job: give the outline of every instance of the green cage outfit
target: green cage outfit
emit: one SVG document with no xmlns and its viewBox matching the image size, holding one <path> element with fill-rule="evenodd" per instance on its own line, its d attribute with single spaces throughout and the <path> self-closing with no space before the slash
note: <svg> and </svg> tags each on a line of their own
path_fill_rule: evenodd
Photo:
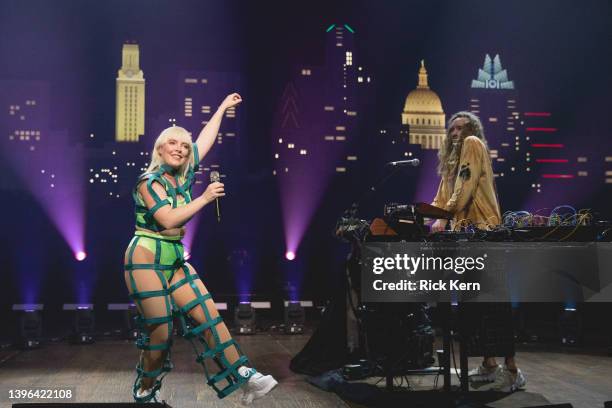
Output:
<svg viewBox="0 0 612 408">
<path fill-rule="evenodd" d="M 237 368 L 248 364 L 248 360 L 241 352 L 235 340 L 221 341 L 217 327 L 223 320 L 220 316 L 213 319 L 204 302 L 212 297 L 209 293 L 202 294 L 194 281 L 199 279 L 198 275 L 191 274 L 185 262 L 183 245 L 180 236 L 170 237 L 159 234 L 164 228 L 156 222 L 153 216 L 162 206 L 170 205 L 173 209 L 191 202 L 191 188 L 195 180 L 195 171 L 198 166 L 198 151 L 195 142 L 192 147 L 195 163 L 189 168 L 186 178 L 178 177 L 176 188 L 162 175 L 167 172 L 172 174 L 173 169 L 164 165 L 158 171 L 142 174 L 133 192 L 135 204 L 136 225 L 148 231 L 137 230 L 127 249 L 127 261 L 124 267 L 128 274 L 132 293 L 130 297 L 139 307 L 140 311 L 144 310 L 141 303 L 143 299 L 159 297 L 164 299 L 166 315 L 161 317 L 147 318 L 142 314 L 137 317 L 139 332 L 137 347 L 142 350 L 167 350 L 166 358 L 159 370 L 145 371 L 142 356 L 136 368 L 137 374 L 133 389 L 134 399 L 139 402 L 150 401 L 161 386 L 162 379 L 173 367 L 170 358 L 170 350 L 172 343 L 173 322 L 176 317 L 181 323 L 183 337 L 190 341 L 197 355 L 196 361 L 202 365 L 209 385 L 216 391 L 219 398 L 225 397 L 248 381 L 249 376 L 245 377 L 238 373 Z M 141 269 L 154 270 L 164 289 L 152 291 L 138 291 L 133 271 Z M 166 323 L 168 328 L 168 339 L 165 343 L 151 345 L 145 326 Z M 171 294 L 184 285 L 190 285 L 196 296 L 194 300 L 179 308 L 172 299 Z M 155 257 L 154 263 L 150 264 L 133 263 L 133 253 L 139 245 L 152 252 Z M 136 397 L 143 377 L 154 378 L 158 377 L 150 394 L 142 398 Z M 147 208 L 137 188 L 142 183 L 146 183 L 147 188 L 155 203 L 151 210 Z M 207 320 L 204 324 L 199 324 L 191 319 L 188 313 L 200 304 Z M 233 345 L 240 356 L 236 363 L 230 364 L 225 355 L 224 350 Z M 162 200 L 151 186 L 155 182 L 161 183 L 167 193 L 167 198 Z M 178 268 L 183 268 L 186 277 L 172 285 L 168 285 Z M 216 347 L 210 348 L 203 335 L 206 330 L 210 330 Z M 220 370 L 214 373 L 207 367 L 206 360 L 211 359 Z M 226 382 L 228 386 L 220 387 L 219 382 Z M 251 369 L 250 373 L 256 372 Z"/>
</svg>

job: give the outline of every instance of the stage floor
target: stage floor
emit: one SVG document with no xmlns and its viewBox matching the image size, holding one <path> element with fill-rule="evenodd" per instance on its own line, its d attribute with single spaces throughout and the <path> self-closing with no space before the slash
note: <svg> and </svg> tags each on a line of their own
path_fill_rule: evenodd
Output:
<svg viewBox="0 0 612 408">
<path fill-rule="evenodd" d="M 74 346 L 63 342 L 47 344 L 37 350 L 22 352 L 2 351 L 0 358 L 0 407 L 10 406 L 8 389 L 57 388 L 71 387 L 76 390 L 76 402 L 130 402 L 132 385 L 138 352 L 131 342 L 116 340 L 101 340 L 92 345 Z M 571 354 L 564 352 L 538 351 L 517 352 L 517 362 L 528 378 L 526 391 L 516 393 L 488 405 L 495 407 L 509 407 L 570 402 L 577 408 L 603 407 L 603 401 L 612 400 L 612 358 L 601 355 Z M 280 384 L 269 397 L 255 403 L 254 406 L 287 408 L 296 407 L 338 407 L 359 406 L 344 401 L 334 394 L 323 391 L 307 383 L 303 376 L 291 372 L 288 367 L 291 357 L 301 349 L 310 336 L 290 336 L 266 333 L 253 336 L 237 337 L 243 349 L 260 371 L 274 375 Z M 174 408 L 240 406 L 239 391 L 220 401 L 206 384 L 201 367 L 194 363 L 193 351 L 187 342 L 179 338 L 175 340 L 173 351 L 174 370 L 165 378 L 161 396 Z M 435 376 L 412 376 L 408 378 L 413 391 L 432 389 Z M 470 357 L 470 368 L 479 363 L 480 359 Z M 453 385 L 458 379 L 453 375 Z"/>
</svg>

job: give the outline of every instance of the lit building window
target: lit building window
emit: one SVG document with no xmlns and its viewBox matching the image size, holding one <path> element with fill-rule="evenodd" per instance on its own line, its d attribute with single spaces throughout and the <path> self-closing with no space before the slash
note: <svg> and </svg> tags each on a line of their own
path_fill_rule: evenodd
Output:
<svg viewBox="0 0 612 408">
<path fill-rule="evenodd" d="M 344 167 L 336 167 L 336 172 L 341 173 L 342 173 L 346 172 L 346 168 Z"/>
<path fill-rule="evenodd" d="M 357 156 L 347 156 L 347 160 L 350 161 L 355 161 L 357 160 Z"/>
<path fill-rule="evenodd" d="M 279 158 L 279 154 L 277 152 L 274 157 L 276 158 L 274 159 L 278 159 Z"/>
<path fill-rule="evenodd" d="M 194 78 L 185 78 L 184 82 L 190 84 L 197 84 L 198 82 L 198 80 Z"/>
<path fill-rule="evenodd" d="M 290 149 L 293 149 L 295 147 L 293 143 L 288 143 L 287 147 Z"/>
<path fill-rule="evenodd" d="M 363 81 L 363 77 L 359 76 L 357 79 L 358 84 L 359 83 L 362 83 Z"/>
<path fill-rule="evenodd" d="M 307 150 L 305 149 L 301 149 L 300 151 L 300 155 L 305 155 L 307 154 Z"/>
<path fill-rule="evenodd" d="M 282 144 L 283 143 L 283 139 L 281 138 L 279 138 L 278 141 L 279 144 Z"/>
<path fill-rule="evenodd" d="M 347 111 L 346 114 L 348 116 L 357 116 L 357 112 L 353 111 Z"/>
<path fill-rule="evenodd" d="M 345 65 L 347 66 L 351 66 L 353 62 L 353 58 L 352 53 L 351 51 L 346 51 L 346 60 Z"/>
<path fill-rule="evenodd" d="M 305 76 L 310 76 L 311 74 L 311 70 L 309 69 L 302 69 L 301 72 L 302 75 Z"/>
<path fill-rule="evenodd" d="M 344 126 L 336 126 L 336 130 L 339 131 L 345 131 L 346 129 L 346 127 Z"/>
<path fill-rule="evenodd" d="M 336 136 L 335 139 L 337 141 L 345 141 L 346 139 L 346 137 L 344 136 Z"/>
<path fill-rule="evenodd" d="M 588 172 L 586 171 L 578 171 L 577 175 L 583 177 L 588 176 Z"/>
<path fill-rule="evenodd" d="M 489 117 L 489 122 L 496 122 L 499 120 L 495 117 Z"/>
<path fill-rule="evenodd" d="M 334 140 L 334 136 L 324 136 L 324 140 L 328 141 L 332 141 Z"/>
<path fill-rule="evenodd" d="M 335 107 L 333 106 L 324 106 L 324 110 L 327 111 L 334 111 L 335 109 Z"/>
<path fill-rule="evenodd" d="M 588 158 L 586 157 L 578 157 L 577 160 L 577 162 L 582 163 L 587 162 L 588 160 Z"/>
</svg>

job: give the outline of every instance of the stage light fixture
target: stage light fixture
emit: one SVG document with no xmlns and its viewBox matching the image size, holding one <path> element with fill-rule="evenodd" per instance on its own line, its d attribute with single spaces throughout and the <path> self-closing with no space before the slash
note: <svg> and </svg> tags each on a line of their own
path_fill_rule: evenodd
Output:
<svg viewBox="0 0 612 408">
<path fill-rule="evenodd" d="M 72 343 L 79 344 L 91 344 L 95 341 L 94 337 L 95 323 L 93 304 L 63 304 L 63 310 L 72 313 L 72 325 L 70 339 Z"/>
<path fill-rule="evenodd" d="M 234 314 L 235 332 L 238 334 L 243 334 L 247 335 L 256 333 L 256 312 L 250 302 L 240 302 L 235 309 Z"/>
<path fill-rule="evenodd" d="M 136 340 L 138 336 L 138 330 L 136 320 L 138 313 L 136 306 L 132 303 L 123 303 L 119 304 L 108 304 L 108 311 L 121 311 L 123 319 L 123 326 L 121 332 L 121 336 L 129 340 Z"/>
<path fill-rule="evenodd" d="M 15 304 L 11 307 L 13 311 L 17 312 L 15 342 L 18 347 L 25 350 L 34 349 L 40 347 L 40 342 L 42 335 L 42 315 L 41 313 L 44 307 L 42 304 Z"/>
<path fill-rule="evenodd" d="M 75 253 L 75 256 L 76 260 L 81 261 L 86 260 L 84 259 L 88 256 L 87 255 L 84 251 L 79 251 Z"/>
<path fill-rule="evenodd" d="M 565 307 L 559 318 L 559 328 L 560 340 L 563 345 L 574 346 L 579 344 L 582 330 L 582 320 L 580 315 L 575 307 Z"/>
<path fill-rule="evenodd" d="M 289 301 L 285 302 L 284 313 L 284 330 L 285 334 L 302 334 L 304 330 L 305 316 L 305 310 L 300 301 Z"/>
<path fill-rule="evenodd" d="M 287 251 L 285 255 L 285 258 L 290 261 L 294 260 L 296 255 L 295 254 L 293 251 Z"/>
</svg>

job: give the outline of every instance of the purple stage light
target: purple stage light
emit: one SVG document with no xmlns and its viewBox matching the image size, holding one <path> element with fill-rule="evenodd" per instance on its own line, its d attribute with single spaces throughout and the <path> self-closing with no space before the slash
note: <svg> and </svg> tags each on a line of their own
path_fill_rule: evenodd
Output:
<svg viewBox="0 0 612 408">
<path fill-rule="evenodd" d="M 33 196 L 57 229 L 75 255 L 83 250 L 85 246 L 84 238 L 85 234 L 85 177 L 84 167 L 85 153 L 82 146 L 71 143 L 66 132 L 47 131 L 45 142 L 41 141 L 35 150 L 19 150 L 24 146 L 8 146 L 13 151 L 19 151 L 19 154 L 8 155 L 7 158 L 22 184 Z M 36 167 L 32 166 L 32 162 L 38 163 Z"/>
<path fill-rule="evenodd" d="M 253 295 L 253 282 L 254 278 L 252 252 L 244 248 L 235 248 L 231 253 L 228 258 L 231 269 L 236 277 L 236 289 L 239 296 L 239 301 L 242 303 L 250 303 L 249 301 Z"/>
<path fill-rule="evenodd" d="M 292 251 L 287 251 L 285 255 L 285 258 L 290 261 L 294 260 L 295 258 L 295 253 Z"/>
<path fill-rule="evenodd" d="M 193 246 L 193 244 L 198 226 L 199 226 L 200 214 L 198 213 L 190 220 L 186 226 L 185 234 L 182 240 L 185 249 L 185 253 L 191 254 L 191 250 Z"/>
<path fill-rule="evenodd" d="M 87 256 L 87 254 L 83 251 L 78 251 L 77 253 L 76 251 L 75 258 L 79 261 L 83 261 Z"/>
</svg>

